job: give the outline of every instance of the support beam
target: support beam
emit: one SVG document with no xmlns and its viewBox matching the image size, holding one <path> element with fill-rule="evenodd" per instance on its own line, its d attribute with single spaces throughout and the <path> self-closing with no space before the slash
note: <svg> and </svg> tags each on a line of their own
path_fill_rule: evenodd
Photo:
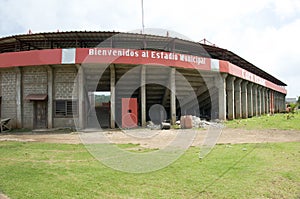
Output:
<svg viewBox="0 0 300 199">
<path fill-rule="evenodd" d="M 258 115 L 260 116 L 262 113 L 262 96 L 261 91 L 262 87 L 260 86 L 258 86 L 258 97 L 257 95 L 258 103 Z"/>
<path fill-rule="evenodd" d="M 234 83 L 234 89 L 235 105 L 235 118 L 239 119 L 240 118 L 242 117 L 242 112 L 241 95 L 241 85 L 242 79 L 236 79 Z"/>
<path fill-rule="evenodd" d="M 270 93 L 270 97 L 271 103 L 270 108 L 271 114 L 274 114 L 274 91 L 271 91 Z"/>
<path fill-rule="evenodd" d="M 235 107 L 234 102 L 235 104 L 234 95 L 234 81 L 236 78 L 232 76 L 228 76 L 227 79 L 227 83 L 226 87 L 227 93 L 227 99 L 228 115 L 228 119 L 231 120 L 235 119 Z"/>
<path fill-rule="evenodd" d="M 277 99 L 277 94 L 278 93 L 274 92 L 274 113 L 275 113 L 279 112 L 276 110 L 278 110 Z"/>
<path fill-rule="evenodd" d="M 224 120 L 225 122 L 226 118 L 226 80 L 227 74 L 221 74 L 221 78 L 220 81 L 221 81 L 218 88 L 218 99 L 219 103 L 218 108 L 219 106 L 219 116 L 218 116 L 220 120 Z"/>
<path fill-rule="evenodd" d="M 16 128 L 22 128 L 22 96 L 22 70 L 23 69 L 19 68 L 14 69 L 16 70 Z"/>
<path fill-rule="evenodd" d="M 173 126 L 176 122 L 176 92 L 175 77 L 176 69 L 174 68 L 171 69 L 170 78 L 170 85 L 171 91 L 170 95 L 171 94 L 170 98 L 171 114 L 170 113 L 171 117 L 171 123 Z"/>
<path fill-rule="evenodd" d="M 266 89 L 266 113 L 269 114 L 270 114 L 270 95 L 269 97 L 270 93 L 270 90 L 268 89 Z"/>
<path fill-rule="evenodd" d="M 78 120 L 78 125 L 79 129 L 84 129 L 86 126 L 86 115 L 85 96 L 85 91 L 84 86 L 85 82 L 84 79 L 84 73 L 83 66 L 81 65 L 78 70 L 78 105 L 79 110 L 78 114 L 79 114 Z"/>
<path fill-rule="evenodd" d="M 247 97 L 248 113 L 248 117 L 252 117 L 253 115 L 253 83 L 249 82 L 247 86 Z"/>
<path fill-rule="evenodd" d="M 262 104 L 261 108 L 262 110 L 261 114 L 264 115 L 266 113 L 265 108 L 265 102 L 266 104 L 265 95 L 265 89 L 263 86 L 261 90 L 262 96 Z"/>
<path fill-rule="evenodd" d="M 145 127 L 146 125 L 146 67 L 143 65 L 141 69 L 141 123 L 142 127 Z"/>
<path fill-rule="evenodd" d="M 48 80 L 47 78 L 48 84 L 47 82 L 48 90 L 47 88 L 48 99 L 48 103 L 47 120 L 48 128 L 53 128 L 53 68 L 50 66 L 48 66 L 47 68 L 47 72 Z"/>
<path fill-rule="evenodd" d="M 243 81 L 241 84 L 242 94 L 241 92 L 242 108 L 242 118 L 248 118 L 248 104 L 247 91 L 247 87 L 248 81 Z"/>
<path fill-rule="evenodd" d="M 257 98 L 258 92 L 258 86 L 257 84 L 253 84 L 252 90 L 253 98 L 252 96 L 253 100 L 253 116 L 257 116 L 258 114 L 258 102 Z"/>
<path fill-rule="evenodd" d="M 284 94 L 282 94 L 282 112 L 285 112 L 286 107 L 285 109 L 286 104 L 285 106 L 285 101 L 286 95 Z"/>
<path fill-rule="evenodd" d="M 110 113 L 111 111 L 110 120 L 110 128 L 114 129 L 115 127 L 115 116 L 116 98 L 116 91 L 115 87 L 116 81 L 115 67 L 114 64 L 111 64 L 110 67 L 110 93 L 111 91 L 110 100 Z"/>
</svg>

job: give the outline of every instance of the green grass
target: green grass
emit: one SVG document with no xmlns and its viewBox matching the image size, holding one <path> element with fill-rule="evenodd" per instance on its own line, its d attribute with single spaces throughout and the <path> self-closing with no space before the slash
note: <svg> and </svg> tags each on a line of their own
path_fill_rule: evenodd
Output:
<svg viewBox="0 0 300 199">
<path fill-rule="evenodd" d="M 83 145 L 77 145 L 42 143 L 4 142 L 0 142 L 0 190 L 13 199 L 18 198 L 298 198 L 300 183 L 300 143 L 275 143 L 228 145 L 217 145 L 208 156 L 201 160 L 198 159 L 199 148 L 192 147 L 174 163 L 163 169 L 154 172 L 142 174 L 133 174 L 116 171 L 106 167 L 97 161 L 88 153 Z M 137 144 L 118 145 L 126 149 L 139 146 Z"/>
<path fill-rule="evenodd" d="M 269 116 L 267 115 L 245 119 L 240 119 L 228 121 L 225 122 L 226 127 L 233 128 L 242 128 L 251 130 L 252 129 L 269 129 L 290 130 L 300 130 L 300 113 L 298 112 L 294 114 L 277 114 Z"/>
</svg>

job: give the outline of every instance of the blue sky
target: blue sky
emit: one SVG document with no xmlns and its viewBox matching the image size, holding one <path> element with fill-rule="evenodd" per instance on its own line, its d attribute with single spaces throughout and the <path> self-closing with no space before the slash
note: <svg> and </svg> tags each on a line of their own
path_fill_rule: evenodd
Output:
<svg viewBox="0 0 300 199">
<path fill-rule="evenodd" d="M 300 0 L 253 0 L 249 1 L 229 0 L 224 1 L 214 0 L 207 1 L 197 0 L 144 0 L 145 28 L 160 28 L 175 31 L 195 41 L 199 41 L 205 38 L 220 47 L 230 50 L 262 69 L 288 84 L 288 97 L 295 97 L 300 95 L 300 76 L 299 72 L 300 62 Z M 79 30 L 118 31 L 129 31 L 141 29 L 141 0 L 66 0 L 0 0 L 0 37 L 27 33 L 30 28 L 33 33 L 43 32 Z"/>
</svg>

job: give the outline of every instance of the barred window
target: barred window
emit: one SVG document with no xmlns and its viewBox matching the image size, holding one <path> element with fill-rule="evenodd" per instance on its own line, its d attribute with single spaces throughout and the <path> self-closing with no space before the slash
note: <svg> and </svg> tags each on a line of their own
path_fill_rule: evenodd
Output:
<svg viewBox="0 0 300 199">
<path fill-rule="evenodd" d="M 78 114 L 78 110 L 77 101 L 67 100 L 56 100 L 55 103 L 55 116 L 58 117 L 69 117 L 76 116 Z"/>
</svg>

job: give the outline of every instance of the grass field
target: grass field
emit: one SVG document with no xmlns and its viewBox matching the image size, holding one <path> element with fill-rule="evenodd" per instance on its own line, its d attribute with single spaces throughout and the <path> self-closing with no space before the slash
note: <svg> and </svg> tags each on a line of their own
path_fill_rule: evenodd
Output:
<svg viewBox="0 0 300 199">
<path fill-rule="evenodd" d="M 202 160 L 198 159 L 199 148 L 192 147 L 174 163 L 165 168 L 155 172 L 140 174 L 133 174 L 116 171 L 106 167 L 97 161 L 88 153 L 83 145 L 18 142 L 0 142 L 0 190 L 13 199 L 18 198 L 281 198 L 299 198 L 300 176 L 300 143 L 273 143 L 226 145 L 217 145 L 208 156 Z M 124 149 L 138 146 L 129 144 L 119 146 Z"/>
<path fill-rule="evenodd" d="M 300 112 L 296 112 L 295 114 L 277 114 L 269 116 L 267 115 L 245 119 L 240 119 L 228 121 L 224 124 L 228 127 L 233 128 L 256 129 L 269 129 L 290 130 L 300 130 Z"/>
</svg>

